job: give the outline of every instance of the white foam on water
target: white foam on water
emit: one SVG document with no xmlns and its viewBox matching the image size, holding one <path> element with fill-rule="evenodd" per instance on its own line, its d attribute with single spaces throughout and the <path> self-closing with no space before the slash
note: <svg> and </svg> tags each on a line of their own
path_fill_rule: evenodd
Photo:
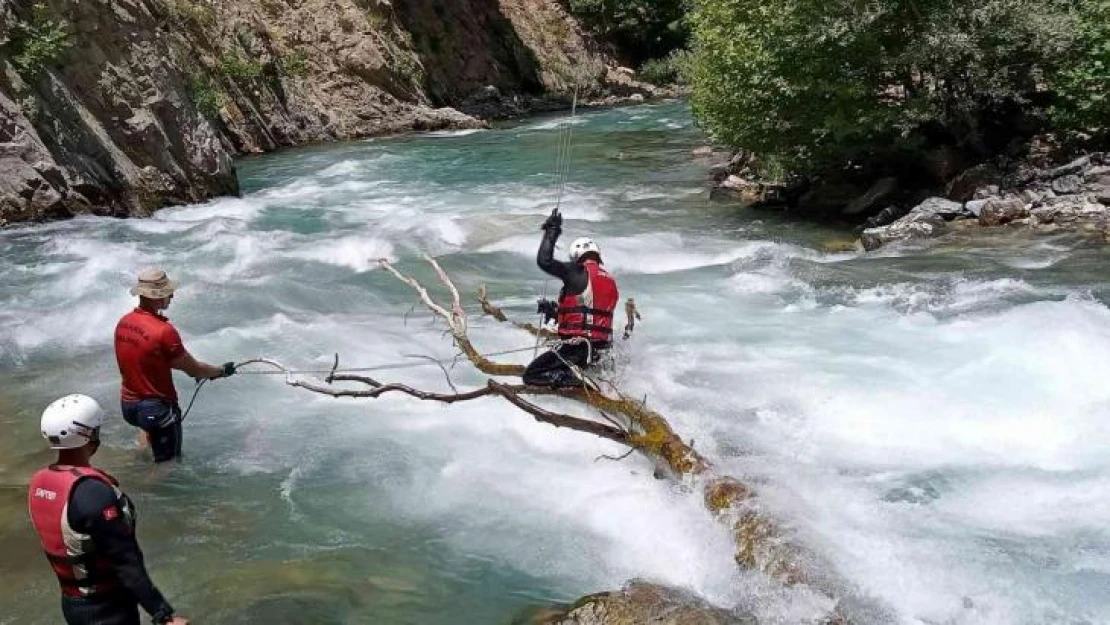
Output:
<svg viewBox="0 0 1110 625">
<path fill-rule="evenodd" d="M 360 172 L 365 166 L 365 160 L 348 159 L 336 163 L 327 167 L 318 173 L 316 177 L 320 178 L 347 177 Z"/>
<path fill-rule="evenodd" d="M 434 137 L 463 137 L 487 131 L 485 129 L 475 128 L 473 129 L 447 130 L 429 131 L 431 132 L 422 133 L 421 136 Z"/>
<path fill-rule="evenodd" d="M 780 246 L 774 243 L 758 242 L 742 243 L 699 239 L 694 245 L 687 245 L 682 235 L 670 233 L 660 233 L 623 237 L 603 238 L 599 236 L 594 237 L 600 244 L 606 268 L 615 273 L 634 274 L 664 274 L 718 266 L 725 266 L 742 259 L 755 259 L 768 250 L 790 254 L 796 249 L 792 246 Z M 538 244 L 538 235 L 519 235 L 482 246 L 478 251 L 483 253 L 510 252 L 534 258 Z M 563 249 L 569 242 L 561 240 L 559 250 Z M 565 253 L 556 256 L 565 261 Z"/>
<path fill-rule="evenodd" d="M 393 245 L 387 241 L 370 237 L 354 235 L 314 243 L 290 253 L 291 257 L 306 259 L 352 269 L 358 272 L 364 272 L 377 268 L 379 259 L 396 260 Z"/>
<path fill-rule="evenodd" d="M 522 126 L 516 129 L 517 132 L 541 131 L 558 130 L 565 126 L 575 126 L 584 124 L 589 121 L 582 116 L 572 117 L 567 115 L 550 119 L 545 121 Z"/>
<path fill-rule="evenodd" d="M 882 623 L 975 625 L 1110 622 L 1110 542 L 1105 529 L 1110 521 L 1110 309 L 1076 288 L 1043 286 L 1032 277 L 913 273 L 913 248 L 875 254 L 823 254 L 791 241 L 788 229 L 663 232 L 635 203 L 654 192 L 649 178 L 608 188 L 570 187 L 566 236 L 583 228 L 600 242 L 605 260 L 645 315 L 623 350 L 622 388 L 647 401 L 721 468 L 756 486 L 761 508 L 826 563 L 822 571 L 891 611 Z M 544 279 L 533 263 L 545 199 L 525 183 L 437 184 L 422 178 L 381 185 L 376 160 L 345 156 L 309 163 L 316 172 L 240 198 L 160 211 L 152 220 L 120 222 L 95 218 L 1 233 L 0 366 L 32 367 L 43 385 L 55 381 L 112 395 L 117 382 L 110 349 L 111 327 L 134 303 L 126 291 L 138 267 L 161 263 L 184 284 L 171 312 L 191 351 L 210 362 L 266 355 L 298 368 L 327 369 L 338 352 L 345 367 L 413 362 L 412 353 L 450 360 L 455 348 L 407 290 L 373 268 L 377 256 L 415 264 L 427 250 L 460 270 L 466 294 L 486 279 L 508 293 L 503 302 L 532 314 L 531 290 Z M 768 623 L 812 622 L 826 605 L 802 588 L 786 590 L 736 568 L 730 539 L 697 498 L 653 477 L 647 463 L 635 456 L 619 463 L 594 459 L 620 451 L 611 443 L 544 425 L 494 399 L 445 406 L 398 396 L 374 400 L 330 399 L 285 386 L 282 376 L 242 375 L 208 384 L 189 423 L 190 462 L 227 477 L 271 476 L 274 491 L 243 493 L 251 502 L 294 511 L 325 507 L 336 523 L 334 543 L 298 549 L 377 544 L 363 529 L 367 519 L 424 527 L 451 553 L 519 573 L 555 594 L 575 595 L 614 588 L 635 576 L 691 589 L 720 605 L 749 607 Z M 531 337 L 472 315 L 470 337 L 487 352 L 532 346 Z M 433 366 L 373 373 L 379 378 L 447 392 L 442 371 Z M 294 221 L 302 210 L 311 223 L 299 232 L 264 224 L 275 213 Z M 486 383 L 464 363 L 450 371 L 460 390 Z M 102 355 L 104 366 L 69 370 L 51 362 Z M 556 130 L 559 119 L 505 132 Z M 553 410 L 579 411 L 569 402 L 544 401 Z M 497 358 L 525 364 L 531 351 Z M 317 483 L 347 487 L 340 499 Z M 509 253 L 520 262 L 494 262 L 493 253 Z"/>
</svg>

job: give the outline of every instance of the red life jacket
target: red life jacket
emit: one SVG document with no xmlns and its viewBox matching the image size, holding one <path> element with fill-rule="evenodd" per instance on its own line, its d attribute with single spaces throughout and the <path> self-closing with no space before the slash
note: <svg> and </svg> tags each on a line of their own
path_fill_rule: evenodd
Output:
<svg viewBox="0 0 1110 625">
<path fill-rule="evenodd" d="M 53 465 L 37 472 L 31 480 L 28 497 L 31 520 L 38 534 L 47 558 L 58 578 L 63 596 L 84 597 L 119 589 L 120 583 L 110 561 L 99 555 L 89 535 L 79 533 L 70 526 L 67 517 L 70 496 L 74 487 L 83 479 L 95 479 L 110 485 L 125 502 L 120 508 L 130 524 L 131 506 L 118 488 L 118 482 L 111 476 L 94 468 Z"/>
<path fill-rule="evenodd" d="M 585 290 L 577 295 L 563 294 L 560 300 L 557 318 L 558 335 L 563 338 L 584 337 L 592 341 L 611 342 L 614 311 L 619 301 L 619 292 L 615 281 L 596 260 L 588 260 L 583 264 L 588 274 L 588 282 Z"/>
</svg>

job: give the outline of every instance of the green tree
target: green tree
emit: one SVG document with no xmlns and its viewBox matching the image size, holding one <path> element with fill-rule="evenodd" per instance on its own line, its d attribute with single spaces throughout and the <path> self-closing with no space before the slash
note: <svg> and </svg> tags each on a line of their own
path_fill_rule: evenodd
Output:
<svg viewBox="0 0 1110 625">
<path fill-rule="evenodd" d="M 1058 77 L 1056 87 L 1058 98 L 1053 112 L 1055 121 L 1066 129 L 1090 132 L 1104 139 L 1110 134 L 1110 0 L 1089 0 L 1081 4 L 1080 23 L 1077 46 L 1071 60 L 1064 68 Z"/>
<path fill-rule="evenodd" d="M 592 30 L 617 46 L 630 62 L 637 66 L 647 60 L 665 57 L 668 53 L 685 45 L 689 34 L 685 19 L 685 0 L 570 0 L 569 5 L 572 13 L 579 18 Z"/>
<path fill-rule="evenodd" d="M 711 0 L 694 0 L 692 81 L 694 112 L 709 131 L 727 143 L 779 158 L 797 171 L 832 165 L 914 156 L 925 144 L 950 144 L 980 156 L 991 152 L 1014 131 L 1018 120 L 1033 127 L 1046 112 L 1052 82 L 1077 42 L 1077 13 L 1071 0 Z"/>
</svg>

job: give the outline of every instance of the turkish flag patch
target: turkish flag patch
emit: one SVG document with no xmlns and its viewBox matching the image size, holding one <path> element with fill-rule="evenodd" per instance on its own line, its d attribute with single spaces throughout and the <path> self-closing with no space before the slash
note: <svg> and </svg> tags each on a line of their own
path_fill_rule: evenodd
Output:
<svg viewBox="0 0 1110 625">
<path fill-rule="evenodd" d="M 119 509 L 115 506 L 111 506 L 104 509 L 102 514 L 105 520 L 112 521 L 119 517 Z"/>
</svg>

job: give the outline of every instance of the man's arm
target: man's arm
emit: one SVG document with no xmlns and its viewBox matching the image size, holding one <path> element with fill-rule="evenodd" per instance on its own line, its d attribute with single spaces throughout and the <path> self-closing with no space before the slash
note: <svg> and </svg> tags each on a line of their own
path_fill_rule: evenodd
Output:
<svg viewBox="0 0 1110 625">
<path fill-rule="evenodd" d="M 585 270 L 581 265 L 559 261 L 554 258 L 554 249 L 561 232 L 561 217 L 557 222 L 550 217 L 543 227 L 544 234 L 537 255 L 537 265 L 546 273 L 562 280 L 564 289 L 567 293 L 575 295 L 584 291 L 588 282 L 588 276 Z"/>
<path fill-rule="evenodd" d="M 182 371 L 194 378 L 212 379 L 222 377 L 225 373 L 224 368 L 197 361 L 188 351 L 183 350 L 177 357 L 171 360 L 170 364 L 172 368 Z"/>
<path fill-rule="evenodd" d="M 554 249 L 562 230 L 557 227 L 545 227 L 543 237 L 537 255 L 537 265 L 545 272 L 564 281 L 565 282 L 573 272 L 574 266 L 569 263 L 559 261 L 554 258 Z"/>
<path fill-rule="evenodd" d="M 197 379 L 213 379 L 226 376 L 234 372 L 233 366 L 229 369 L 228 364 L 219 367 L 196 360 L 185 348 L 178 332 L 172 325 L 167 325 L 162 335 L 162 347 L 170 357 L 170 366 L 174 369 L 180 370 Z"/>
<path fill-rule="evenodd" d="M 147 613 L 164 621 L 173 615 L 173 609 L 153 583 L 146 570 L 143 555 L 135 537 L 132 526 L 124 517 L 124 513 L 113 489 L 97 479 L 85 479 L 78 483 L 71 495 L 68 519 L 74 529 L 89 534 L 99 553 L 111 561 L 120 581 L 133 595 Z"/>
</svg>

